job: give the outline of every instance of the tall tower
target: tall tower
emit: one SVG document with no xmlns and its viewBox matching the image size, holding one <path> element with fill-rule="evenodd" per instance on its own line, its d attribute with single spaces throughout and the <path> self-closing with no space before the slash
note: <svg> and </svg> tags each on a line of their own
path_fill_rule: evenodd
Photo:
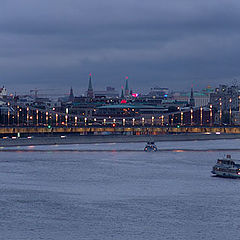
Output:
<svg viewBox="0 0 240 240">
<path fill-rule="evenodd" d="M 122 86 L 121 95 L 121 99 L 124 99 L 124 95 L 123 88 Z"/>
<path fill-rule="evenodd" d="M 87 97 L 89 98 L 93 98 L 94 95 L 93 90 L 91 78 L 91 72 L 89 75 L 89 81 L 87 93 Z"/>
<path fill-rule="evenodd" d="M 195 105 L 195 101 L 193 92 L 193 88 L 191 88 L 191 94 L 189 103 L 190 107 L 194 107 Z"/>
<path fill-rule="evenodd" d="M 125 97 L 128 97 L 129 96 L 129 92 L 128 81 L 128 75 L 126 78 L 125 91 Z"/>
<path fill-rule="evenodd" d="M 124 99 L 124 96 L 123 87 L 122 85 L 121 95 L 121 99 Z"/>
<path fill-rule="evenodd" d="M 69 101 L 73 101 L 74 100 L 74 96 L 72 87 L 71 86 L 69 97 Z"/>
</svg>

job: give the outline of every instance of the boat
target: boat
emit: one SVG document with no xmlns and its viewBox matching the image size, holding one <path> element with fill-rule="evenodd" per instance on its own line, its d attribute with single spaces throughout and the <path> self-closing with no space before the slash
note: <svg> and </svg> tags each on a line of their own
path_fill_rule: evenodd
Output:
<svg viewBox="0 0 240 240">
<path fill-rule="evenodd" d="M 227 155 L 227 156 L 221 159 L 218 159 L 216 164 L 214 165 L 212 171 L 210 172 L 216 176 L 232 178 L 240 178 L 240 162 L 239 160 L 235 160 L 231 159 L 231 155 Z"/>
<path fill-rule="evenodd" d="M 156 152 L 157 151 L 157 147 L 154 142 L 147 142 L 146 147 L 145 145 L 144 151 L 149 152 Z"/>
</svg>

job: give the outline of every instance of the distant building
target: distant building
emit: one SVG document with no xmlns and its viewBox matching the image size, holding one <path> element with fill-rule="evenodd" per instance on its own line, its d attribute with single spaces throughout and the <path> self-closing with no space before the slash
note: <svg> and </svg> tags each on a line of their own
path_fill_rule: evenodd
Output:
<svg viewBox="0 0 240 240">
<path fill-rule="evenodd" d="M 203 107 L 208 105 L 210 101 L 210 96 L 211 95 L 200 92 L 196 92 L 195 94 L 194 92 L 194 97 L 195 107 Z"/>
<path fill-rule="evenodd" d="M 189 106 L 191 107 L 195 107 L 195 103 L 193 91 L 193 88 L 191 88 L 191 93 L 189 101 Z"/>
<path fill-rule="evenodd" d="M 137 118 L 146 117 L 150 118 L 154 117 L 158 117 L 157 118 L 168 111 L 168 109 L 166 108 L 156 106 L 141 104 L 115 104 L 113 105 L 109 105 L 101 106 L 96 108 L 95 116 L 102 117 L 114 117 L 118 118 L 125 117 L 139 117 Z"/>
<path fill-rule="evenodd" d="M 189 94 L 185 92 L 175 92 L 173 93 L 172 94 L 172 99 L 178 101 L 183 101 L 187 103 L 189 102 Z"/>
<path fill-rule="evenodd" d="M 115 89 L 115 88 L 107 86 L 105 91 L 94 91 L 94 94 L 95 98 L 102 98 L 100 97 L 107 98 L 118 98 L 119 96 L 118 90 L 117 92 Z"/>
<path fill-rule="evenodd" d="M 122 87 L 121 93 L 121 97 L 119 98 L 124 99 L 124 94 L 123 89 Z"/>
<path fill-rule="evenodd" d="M 240 125 L 240 112 L 238 111 L 232 111 L 231 124 L 236 125 Z"/>
<path fill-rule="evenodd" d="M 129 97 L 129 90 L 128 81 L 128 77 L 126 77 L 125 90 L 125 94 L 124 95 L 125 97 Z"/>
<path fill-rule="evenodd" d="M 240 90 L 239 86 L 230 86 L 230 87 L 226 85 L 219 85 L 219 87 L 215 89 L 215 92 L 211 93 L 210 96 L 210 102 L 215 108 L 220 109 L 220 107 L 222 111 L 226 111 L 230 109 L 234 110 L 239 108 L 240 98 Z"/>
<path fill-rule="evenodd" d="M 18 102 L 22 105 L 29 106 L 33 104 L 35 100 L 36 99 L 32 96 L 28 95 L 22 95 L 24 96 L 19 96 Z"/>
<path fill-rule="evenodd" d="M 203 90 L 199 91 L 193 91 L 192 89 L 191 93 L 187 92 L 176 92 L 172 94 L 172 99 L 179 101 L 187 102 L 190 106 L 199 107 L 203 107 L 208 105 L 210 101 L 210 93 L 207 92 Z"/>
<path fill-rule="evenodd" d="M 7 96 L 7 91 L 5 87 L 3 86 L 4 87 L 0 88 L 0 98 L 6 98 Z"/>
<path fill-rule="evenodd" d="M 53 106 L 53 102 L 48 98 L 43 97 L 41 98 L 39 97 L 35 99 L 33 104 L 32 105 L 37 108 L 43 109 L 47 109 L 52 106 Z"/>
<path fill-rule="evenodd" d="M 92 84 L 91 74 L 89 74 L 89 81 L 87 93 L 87 97 L 92 99 L 94 96 L 94 94 Z"/>
<path fill-rule="evenodd" d="M 69 97 L 69 101 L 72 101 L 70 102 L 74 101 L 74 96 L 72 87 L 71 86 Z"/>
<path fill-rule="evenodd" d="M 148 96 L 157 97 L 168 97 L 169 93 L 169 89 L 167 88 L 153 87 L 155 88 L 151 88 L 150 93 L 149 91 Z"/>
<path fill-rule="evenodd" d="M 0 106 L 4 106 L 8 104 L 4 101 L 0 100 Z"/>
</svg>

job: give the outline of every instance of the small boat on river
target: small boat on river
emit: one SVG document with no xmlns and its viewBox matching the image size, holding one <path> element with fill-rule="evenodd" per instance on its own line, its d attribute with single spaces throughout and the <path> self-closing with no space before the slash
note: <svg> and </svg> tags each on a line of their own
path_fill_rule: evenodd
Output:
<svg viewBox="0 0 240 240">
<path fill-rule="evenodd" d="M 235 160 L 231 159 L 231 155 L 227 155 L 227 156 L 221 159 L 218 159 L 216 164 L 213 167 L 212 171 L 211 171 L 215 176 L 233 178 L 240 178 L 240 162 L 239 160 Z"/>
<path fill-rule="evenodd" d="M 149 152 L 156 152 L 157 151 L 157 147 L 154 142 L 147 142 L 146 147 L 145 145 L 144 151 Z"/>
</svg>

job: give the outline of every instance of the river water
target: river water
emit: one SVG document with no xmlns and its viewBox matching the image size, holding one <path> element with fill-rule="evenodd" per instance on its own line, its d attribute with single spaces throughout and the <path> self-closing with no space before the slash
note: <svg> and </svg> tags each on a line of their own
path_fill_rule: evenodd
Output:
<svg viewBox="0 0 240 240">
<path fill-rule="evenodd" d="M 45 239 L 71 240 L 88 239 L 95 240 L 163 239 L 239 239 L 240 231 L 240 180 L 211 177 L 211 169 L 217 158 L 230 153 L 233 158 L 240 159 L 240 140 L 217 140 L 213 141 L 171 142 L 156 143 L 161 151 L 154 153 L 146 153 L 141 150 L 145 147 L 143 143 L 48 146 L 1 148 L 0 171 L 0 240 L 32 240 Z"/>
</svg>

